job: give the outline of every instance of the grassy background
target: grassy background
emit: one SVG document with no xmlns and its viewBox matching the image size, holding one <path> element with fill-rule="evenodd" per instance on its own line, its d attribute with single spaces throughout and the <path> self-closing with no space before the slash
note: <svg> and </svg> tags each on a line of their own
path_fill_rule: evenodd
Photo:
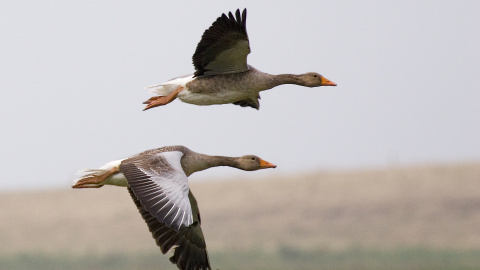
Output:
<svg viewBox="0 0 480 270">
<path fill-rule="evenodd" d="M 204 231 L 212 265 L 216 269 L 480 269 L 480 164 L 461 164 L 445 166 L 426 166 L 343 172 L 318 172 L 300 175 L 279 176 L 268 179 L 241 179 L 201 181 L 191 181 L 191 187 L 200 205 Z M 169 256 L 160 253 L 124 188 L 104 187 L 100 189 L 0 193 L 0 269 L 177 269 L 167 261 Z"/>
<path fill-rule="evenodd" d="M 417 269 L 425 270 L 429 269 L 444 270 L 479 269 L 480 263 L 480 250 L 435 250 L 423 248 L 412 248 L 389 250 L 350 249 L 341 252 L 337 251 L 318 250 L 300 251 L 291 247 L 285 247 L 274 253 L 265 253 L 260 250 L 237 252 L 216 252 L 210 255 L 211 261 L 223 267 L 214 269 L 309 269 L 313 270 L 320 269 L 390 269 L 394 270 Z M 12 256 L 0 257 L 0 269 L 20 270 L 29 269 L 49 270 L 56 269 L 60 270 L 67 269 L 75 270 L 92 269 L 120 270 L 125 269 L 176 269 L 168 261 L 160 258 L 158 253 L 144 253 L 135 255 L 122 253 L 114 253 L 101 256 L 94 254 L 78 257 L 71 254 L 19 254 Z"/>
</svg>

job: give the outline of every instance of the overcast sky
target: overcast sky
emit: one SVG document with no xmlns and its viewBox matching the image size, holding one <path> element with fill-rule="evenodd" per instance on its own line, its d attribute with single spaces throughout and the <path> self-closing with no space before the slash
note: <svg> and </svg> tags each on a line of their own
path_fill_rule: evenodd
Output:
<svg viewBox="0 0 480 270">
<path fill-rule="evenodd" d="M 1 190 L 70 187 L 78 169 L 96 168 L 109 161 L 127 157 L 144 150 L 168 145 L 181 144 L 201 153 L 235 156 L 254 154 L 278 165 L 277 169 L 252 172 L 221 168 L 199 173 L 193 179 L 245 176 L 259 177 L 327 170 L 475 161 L 480 161 L 480 92 L 478 81 L 480 77 L 480 2 L 475 1 L 75 1 L 2 1 L 0 11 L 0 56 Z M 316 71 L 337 83 L 337 87 L 306 88 L 292 85 L 281 86 L 262 93 L 260 111 L 232 105 L 196 106 L 176 101 L 166 106 L 143 112 L 143 101 L 150 97 L 144 88 L 193 71 L 191 57 L 202 34 L 221 13 L 248 7 L 247 26 L 252 53 L 247 57 L 250 65 L 272 74 Z"/>
</svg>

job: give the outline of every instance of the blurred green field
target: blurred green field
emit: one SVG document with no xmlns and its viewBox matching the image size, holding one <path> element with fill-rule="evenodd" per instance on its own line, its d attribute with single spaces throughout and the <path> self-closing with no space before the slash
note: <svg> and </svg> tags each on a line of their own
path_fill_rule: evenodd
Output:
<svg viewBox="0 0 480 270">
<path fill-rule="evenodd" d="M 369 270 L 383 269 L 400 270 L 454 270 L 479 269 L 480 263 L 480 250 L 434 250 L 422 248 L 410 248 L 390 250 L 379 250 L 351 249 L 341 252 L 337 252 L 321 250 L 311 251 L 300 251 L 293 247 L 283 247 L 276 253 L 265 253 L 260 250 L 252 250 L 248 252 L 235 252 L 216 253 L 209 255 L 214 263 L 214 269 L 263 269 L 267 270 L 296 269 L 314 270 L 319 269 L 335 270 L 346 269 Z M 78 270 L 84 270 L 103 269 L 107 270 L 140 269 L 148 270 L 169 269 L 177 269 L 161 257 L 159 253 L 130 254 L 116 253 L 102 256 L 93 255 L 78 257 L 67 255 L 18 254 L 14 256 L 0 257 L 0 269 L 23 270 L 29 269 L 48 270 L 61 270 L 65 269 Z"/>
<path fill-rule="evenodd" d="M 480 269 L 480 163 L 451 165 L 423 166 L 352 171 L 321 171 L 307 174 L 277 175 L 267 179 L 256 178 L 202 181 L 191 180 L 191 189 L 196 196 L 201 210 L 202 224 L 213 269 L 453 269 Z M 69 189 L 42 191 L 0 193 L 0 269 L 176 269 L 159 250 L 125 189 L 117 187 L 105 187 L 98 189 L 74 190 Z"/>
</svg>

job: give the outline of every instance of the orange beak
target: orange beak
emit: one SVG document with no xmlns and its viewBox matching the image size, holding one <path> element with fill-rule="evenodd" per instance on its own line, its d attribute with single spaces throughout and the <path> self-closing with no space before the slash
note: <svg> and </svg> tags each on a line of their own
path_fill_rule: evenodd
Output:
<svg viewBox="0 0 480 270">
<path fill-rule="evenodd" d="M 321 86 L 337 86 L 337 84 L 323 77 L 321 79 Z"/>
<path fill-rule="evenodd" d="M 262 159 L 260 159 L 260 167 L 261 169 L 272 168 L 276 168 L 276 165 L 273 164 Z"/>
</svg>

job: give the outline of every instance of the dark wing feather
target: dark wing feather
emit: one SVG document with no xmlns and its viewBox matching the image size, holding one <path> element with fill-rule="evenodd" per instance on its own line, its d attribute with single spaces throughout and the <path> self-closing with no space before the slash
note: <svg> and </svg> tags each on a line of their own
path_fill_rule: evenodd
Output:
<svg viewBox="0 0 480 270">
<path fill-rule="evenodd" d="M 242 107 L 251 107 L 255 109 L 259 110 L 260 105 L 258 99 L 260 99 L 260 97 L 259 95 L 257 100 L 248 99 L 242 100 L 235 102 L 233 102 L 234 105 L 238 105 Z"/>
<path fill-rule="evenodd" d="M 230 11 L 228 15 L 223 14 L 204 32 L 200 41 L 192 58 L 195 69 L 194 76 L 209 75 L 213 75 L 242 72 L 248 70 L 247 60 L 247 56 L 250 52 L 248 36 L 246 30 L 246 8 L 241 14 L 238 8 L 234 16 Z"/>
<path fill-rule="evenodd" d="M 172 257 L 170 257 L 170 261 L 178 266 L 179 269 L 191 270 L 189 269 L 207 270 L 211 269 L 204 239 L 203 233 L 200 226 L 201 222 L 200 218 L 199 209 L 196 200 L 191 192 L 189 192 L 188 197 L 192 205 L 193 219 L 193 223 L 188 227 L 183 227 L 178 231 L 167 227 L 165 224 L 161 223 L 144 208 L 133 192 L 131 188 L 128 188 L 130 194 L 144 220 L 145 220 L 152 235 L 163 254 L 164 254 L 174 247 L 174 253 Z"/>
</svg>

